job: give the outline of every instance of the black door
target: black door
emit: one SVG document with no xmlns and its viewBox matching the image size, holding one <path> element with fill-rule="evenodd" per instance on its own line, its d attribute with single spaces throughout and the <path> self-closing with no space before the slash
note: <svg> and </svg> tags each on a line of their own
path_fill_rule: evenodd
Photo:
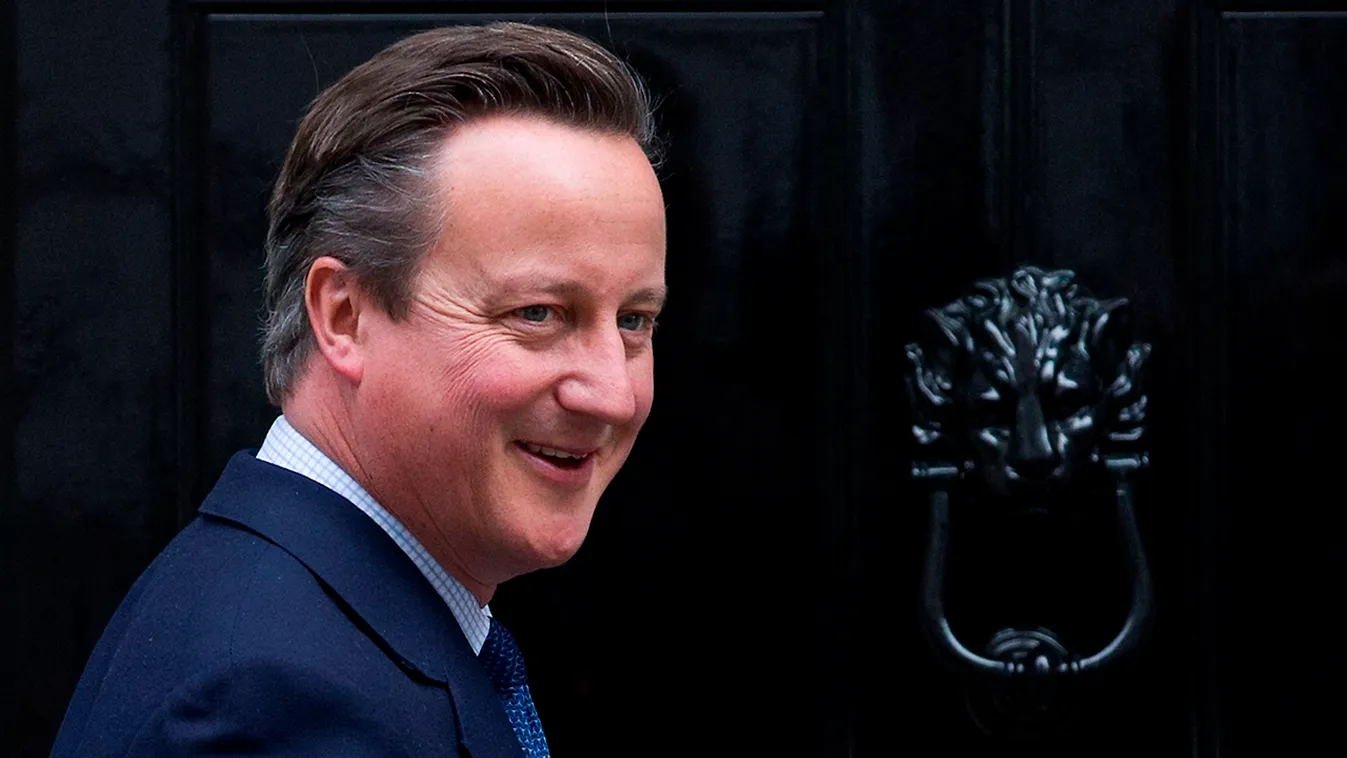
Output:
<svg viewBox="0 0 1347 758">
<path fill-rule="evenodd" d="M 1 128 L 10 188 L 0 212 L 4 437 L 0 437 L 6 634 L 5 755 L 45 755 L 88 652 L 129 584 L 188 518 L 232 451 L 258 445 L 275 411 L 265 403 L 256 348 L 264 200 L 302 108 L 322 87 L 393 40 L 428 26 L 508 17 L 578 29 L 628 56 L 657 94 L 670 157 L 661 174 L 669 207 L 669 306 L 658 339 L 656 408 L 628 463 L 602 502 L 586 545 L 569 565 L 508 583 L 492 605 L 519 637 L 556 755 L 1270 755 L 1333 740 L 1347 665 L 1333 620 L 1345 582 L 1336 433 L 1346 419 L 1334 393 L 1340 296 L 1347 295 L 1347 140 L 1347 4 L 1154 0 L 1050 2 L 1035 0 L 646 0 L 494 2 L 225 2 L 61 3 L 21 0 L 0 10 L 4 73 L 15 82 Z M 917 611 L 930 525 L 925 485 L 915 481 L 904 346 L 920 337 L 924 310 L 955 301 L 980 277 L 1006 277 L 1022 263 L 1072 271 L 1098 297 L 1129 299 L 1133 339 L 1150 344 L 1145 470 L 1134 501 L 1154 591 L 1154 621 L 1138 650 L 1106 671 L 1068 683 L 1030 719 L 939 662 Z M 953 634 L 978 652 L 1004 627 L 1049 625 L 1072 653 L 1088 653 L 1116 633 L 1129 608 L 1129 573 L 1117 532 L 1088 497 L 1076 519 L 1009 524 L 954 499 L 945 599 Z"/>
</svg>

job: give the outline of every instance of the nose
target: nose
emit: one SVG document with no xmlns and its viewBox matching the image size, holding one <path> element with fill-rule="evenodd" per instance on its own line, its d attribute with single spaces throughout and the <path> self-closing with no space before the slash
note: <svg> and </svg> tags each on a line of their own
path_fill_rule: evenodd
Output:
<svg viewBox="0 0 1347 758">
<path fill-rule="evenodd" d="M 635 386 L 631 372 L 633 368 L 628 359 L 625 343 L 615 328 L 592 336 L 573 354 L 574 368 L 558 386 L 557 397 L 560 405 L 568 411 L 593 417 L 614 427 L 631 421 L 637 410 Z"/>
<path fill-rule="evenodd" d="M 1054 462 L 1054 453 L 1042 406 L 1035 396 L 1028 394 L 1020 399 L 1017 409 L 1015 427 L 1012 431 L 1008 460 L 1017 470 L 1031 478 L 1042 476 L 1052 469 Z"/>
</svg>

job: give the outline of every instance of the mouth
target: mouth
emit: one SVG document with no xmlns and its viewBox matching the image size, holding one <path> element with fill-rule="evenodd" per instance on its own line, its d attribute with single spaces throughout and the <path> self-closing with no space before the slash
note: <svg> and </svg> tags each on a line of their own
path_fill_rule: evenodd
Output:
<svg viewBox="0 0 1347 758">
<path fill-rule="evenodd" d="M 565 450 L 527 442 L 519 441 L 517 445 L 525 454 L 548 466 L 563 470 L 577 470 L 584 466 L 592 457 L 592 452 L 580 452 Z"/>
</svg>

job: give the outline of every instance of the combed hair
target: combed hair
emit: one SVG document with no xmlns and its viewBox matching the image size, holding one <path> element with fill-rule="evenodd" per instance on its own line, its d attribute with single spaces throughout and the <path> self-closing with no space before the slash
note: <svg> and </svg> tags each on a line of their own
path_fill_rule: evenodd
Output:
<svg viewBox="0 0 1347 758">
<path fill-rule="evenodd" d="M 650 101 L 642 81 L 626 63 L 591 40 L 563 30 L 513 23 L 437 28 L 398 41 L 349 73 L 314 99 L 288 150 L 268 206 L 269 229 L 266 242 L 265 323 L 261 352 L 269 401 L 281 405 L 316 346 L 305 305 L 306 278 L 315 259 L 334 256 L 351 270 L 363 289 L 394 319 L 406 317 L 422 259 L 437 241 L 440 225 L 428 172 L 451 129 L 471 120 L 494 115 L 535 115 L 563 125 L 634 137 L 655 166 L 660 159 Z"/>
</svg>

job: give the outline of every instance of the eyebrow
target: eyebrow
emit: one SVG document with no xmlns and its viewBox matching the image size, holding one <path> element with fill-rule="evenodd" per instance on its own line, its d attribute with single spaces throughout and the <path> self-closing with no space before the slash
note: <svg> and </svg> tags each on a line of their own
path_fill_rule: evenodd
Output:
<svg viewBox="0 0 1347 758">
<path fill-rule="evenodd" d="M 638 290 L 630 295 L 628 299 L 629 302 L 640 302 L 649 303 L 655 305 L 657 309 L 662 309 L 665 305 L 667 301 L 667 287 L 661 287 L 657 288 L 646 288 Z"/>
<path fill-rule="evenodd" d="M 584 293 L 587 288 L 579 281 L 557 281 L 537 285 L 535 277 L 509 277 L 501 282 L 504 287 L 513 291 L 534 291 L 559 297 L 574 297 Z M 658 309 L 662 309 L 667 301 L 667 287 L 654 287 L 635 290 L 625 298 L 625 302 L 652 303 Z"/>
</svg>

